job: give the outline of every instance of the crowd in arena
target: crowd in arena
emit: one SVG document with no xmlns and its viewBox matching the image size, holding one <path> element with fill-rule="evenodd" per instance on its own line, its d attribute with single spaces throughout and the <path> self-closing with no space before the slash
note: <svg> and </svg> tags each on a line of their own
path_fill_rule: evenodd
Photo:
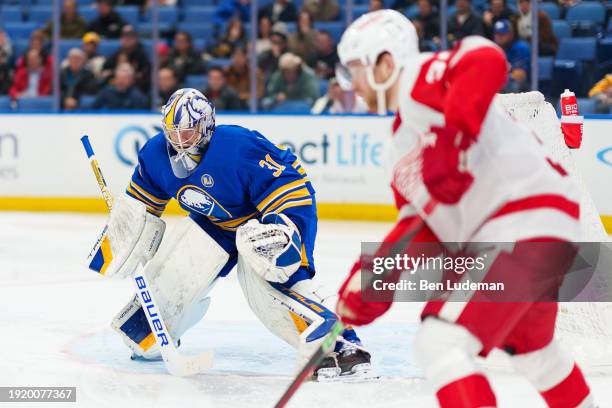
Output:
<svg viewBox="0 0 612 408">
<path fill-rule="evenodd" d="M 337 60 L 336 45 L 346 24 L 346 4 L 337 0 L 270 0 L 257 2 L 257 38 L 252 48 L 249 43 L 251 8 L 250 0 L 164 0 L 158 0 L 160 41 L 152 44 L 151 0 L 64 0 L 61 16 L 60 75 L 61 109 L 66 110 L 144 110 L 161 106 L 173 91 L 184 86 L 200 89 L 215 105 L 218 111 L 248 111 L 251 97 L 249 49 L 255 50 L 257 63 L 255 91 L 259 110 L 280 112 L 361 113 L 371 111 L 367 102 L 342 89 L 334 77 Z M 540 3 L 538 57 L 540 90 L 553 100 L 563 88 L 573 88 L 587 106 L 586 113 L 609 113 L 612 103 L 612 38 L 605 37 L 612 24 L 607 24 L 612 8 L 597 1 L 558 0 L 558 3 Z M 12 109 L 26 106 L 25 101 L 52 95 L 53 73 L 51 5 L 50 0 L 4 0 L 0 6 L 0 93 Z M 510 67 L 505 92 L 522 92 L 530 89 L 532 20 L 530 0 L 454 0 L 448 8 L 447 41 L 449 46 L 468 35 L 481 35 L 493 40 L 505 51 Z M 439 2 L 431 0 L 358 0 L 352 9 L 354 18 L 366 12 L 387 7 L 402 11 L 415 25 L 423 52 L 441 50 Z M 157 75 L 151 76 L 153 52 L 157 54 L 159 68 Z M 152 78 L 157 79 L 158 95 L 151 94 Z"/>
</svg>

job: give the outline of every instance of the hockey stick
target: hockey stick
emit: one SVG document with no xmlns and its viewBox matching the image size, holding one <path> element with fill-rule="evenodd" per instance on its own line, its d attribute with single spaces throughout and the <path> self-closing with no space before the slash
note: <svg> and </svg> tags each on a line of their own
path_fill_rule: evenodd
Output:
<svg viewBox="0 0 612 408">
<path fill-rule="evenodd" d="M 162 358 L 169 373 L 176 376 L 188 376 L 200 373 L 207 370 L 212 367 L 213 357 L 212 351 L 207 351 L 195 356 L 184 356 L 179 353 L 159 311 L 157 303 L 154 299 L 150 286 L 145 274 L 143 265 L 139 263 L 133 277 L 133 281 L 136 286 L 137 294 L 152 332 L 155 336 L 156 341 L 160 347 L 160 351 Z M 87 134 L 81 138 L 81 139 L 95 176 L 109 211 L 112 209 L 112 197 L 102 173 L 98 162 L 95 156 Z"/>
<path fill-rule="evenodd" d="M 275 406 L 275 408 L 281 408 L 285 407 L 287 403 L 306 379 L 311 376 L 315 369 L 334 347 L 338 337 L 344 330 L 345 326 L 339 319 L 332 327 L 329 333 L 320 346 L 306 363 L 302 369 L 295 378 L 281 397 Z"/>
</svg>

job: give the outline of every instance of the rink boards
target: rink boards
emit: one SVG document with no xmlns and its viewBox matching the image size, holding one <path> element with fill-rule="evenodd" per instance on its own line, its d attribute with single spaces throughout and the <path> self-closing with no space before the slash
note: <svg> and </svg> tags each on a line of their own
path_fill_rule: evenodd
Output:
<svg viewBox="0 0 612 408">
<path fill-rule="evenodd" d="M 80 114 L 46 115 L 0 115 L 0 210 L 66 211 L 97 212 L 105 211 L 105 206 L 99 195 L 96 182 L 92 176 L 79 139 L 84 133 L 89 135 L 111 190 L 116 195 L 123 191 L 137 161 L 137 151 L 146 141 L 160 131 L 160 116 L 155 114 Z M 218 124 L 237 124 L 257 130 L 275 142 L 289 146 L 300 159 L 316 189 L 321 218 L 392 220 L 395 216 L 385 168 L 386 155 L 383 143 L 391 125 L 392 117 L 349 116 L 271 115 L 218 115 Z M 612 117 L 587 117 L 585 125 L 585 137 L 582 148 L 573 154 L 609 232 L 612 232 L 612 191 L 609 186 L 612 175 Z M 175 204 L 169 208 L 169 212 L 181 212 Z"/>
</svg>

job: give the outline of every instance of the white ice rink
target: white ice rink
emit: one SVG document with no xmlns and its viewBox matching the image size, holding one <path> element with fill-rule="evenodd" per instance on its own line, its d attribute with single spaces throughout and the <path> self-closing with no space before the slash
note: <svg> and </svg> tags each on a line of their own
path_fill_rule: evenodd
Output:
<svg viewBox="0 0 612 408">
<path fill-rule="evenodd" d="M 118 406 L 193 407 L 272 407 L 292 378 L 294 353 L 289 347 L 269 333 L 256 319 L 246 304 L 234 273 L 214 288 L 211 307 L 204 320 L 182 339 L 182 353 L 194 353 L 206 349 L 215 349 L 215 366 L 210 372 L 191 378 L 174 378 L 166 373 L 162 363 L 131 362 L 128 350 L 108 326 L 112 318 L 131 295 L 130 282 L 106 279 L 88 271 L 84 265 L 84 259 L 104 223 L 104 217 L 64 214 L 0 213 L 0 386 L 77 386 L 77 404 L 57 404 L 53 406 L 106 407 Z M 422 372 L 413 362 L 411 344 L 416 327 L 418 305 L 398 304 L 378 322 L 359 331 L 365 344 L 372 352 L 374 365 L 382 376 L 380 380 L 366 383 L 336 384 L 307 383 L 299 390 L 289 407 L 369 407 L 434 407 L 435 400 L 421 378 Z M 378 223 L 354 223 L 322 221 L 320 226 L 315 254 L 319 282 L 336 290 L 359 251 L 360 241 L 378 241 L 390 226 Z M 505 370 L 488 370 L 501 407 L 540 407 L 545 406 L 525 381 Z M 612 407 L 612 370 L 589 375 L 589 380 L 600 407 Z"/>
</svg>

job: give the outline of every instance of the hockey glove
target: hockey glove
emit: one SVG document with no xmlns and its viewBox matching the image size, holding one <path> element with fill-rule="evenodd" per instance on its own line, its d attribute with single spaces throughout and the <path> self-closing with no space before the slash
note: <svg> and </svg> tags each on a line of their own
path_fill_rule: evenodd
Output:
<svg viewBox="0 0 612 408">
<path fill-rule="evenodd" d="M 464 194 L 470 187 L 473 181 L 473 176 L 466 170 L 462 169 L 465 156 L 465 149 L 469 146 L 470 142 L 461 132 L 448 126 L 443 128 L 433 126 L 430 131 L 437 136 L 434 144 L 423 148 L 422 175 L 424 184 L 432 197 L 444 204 L 453 204 L 459 201 Z"/>
</svg>

